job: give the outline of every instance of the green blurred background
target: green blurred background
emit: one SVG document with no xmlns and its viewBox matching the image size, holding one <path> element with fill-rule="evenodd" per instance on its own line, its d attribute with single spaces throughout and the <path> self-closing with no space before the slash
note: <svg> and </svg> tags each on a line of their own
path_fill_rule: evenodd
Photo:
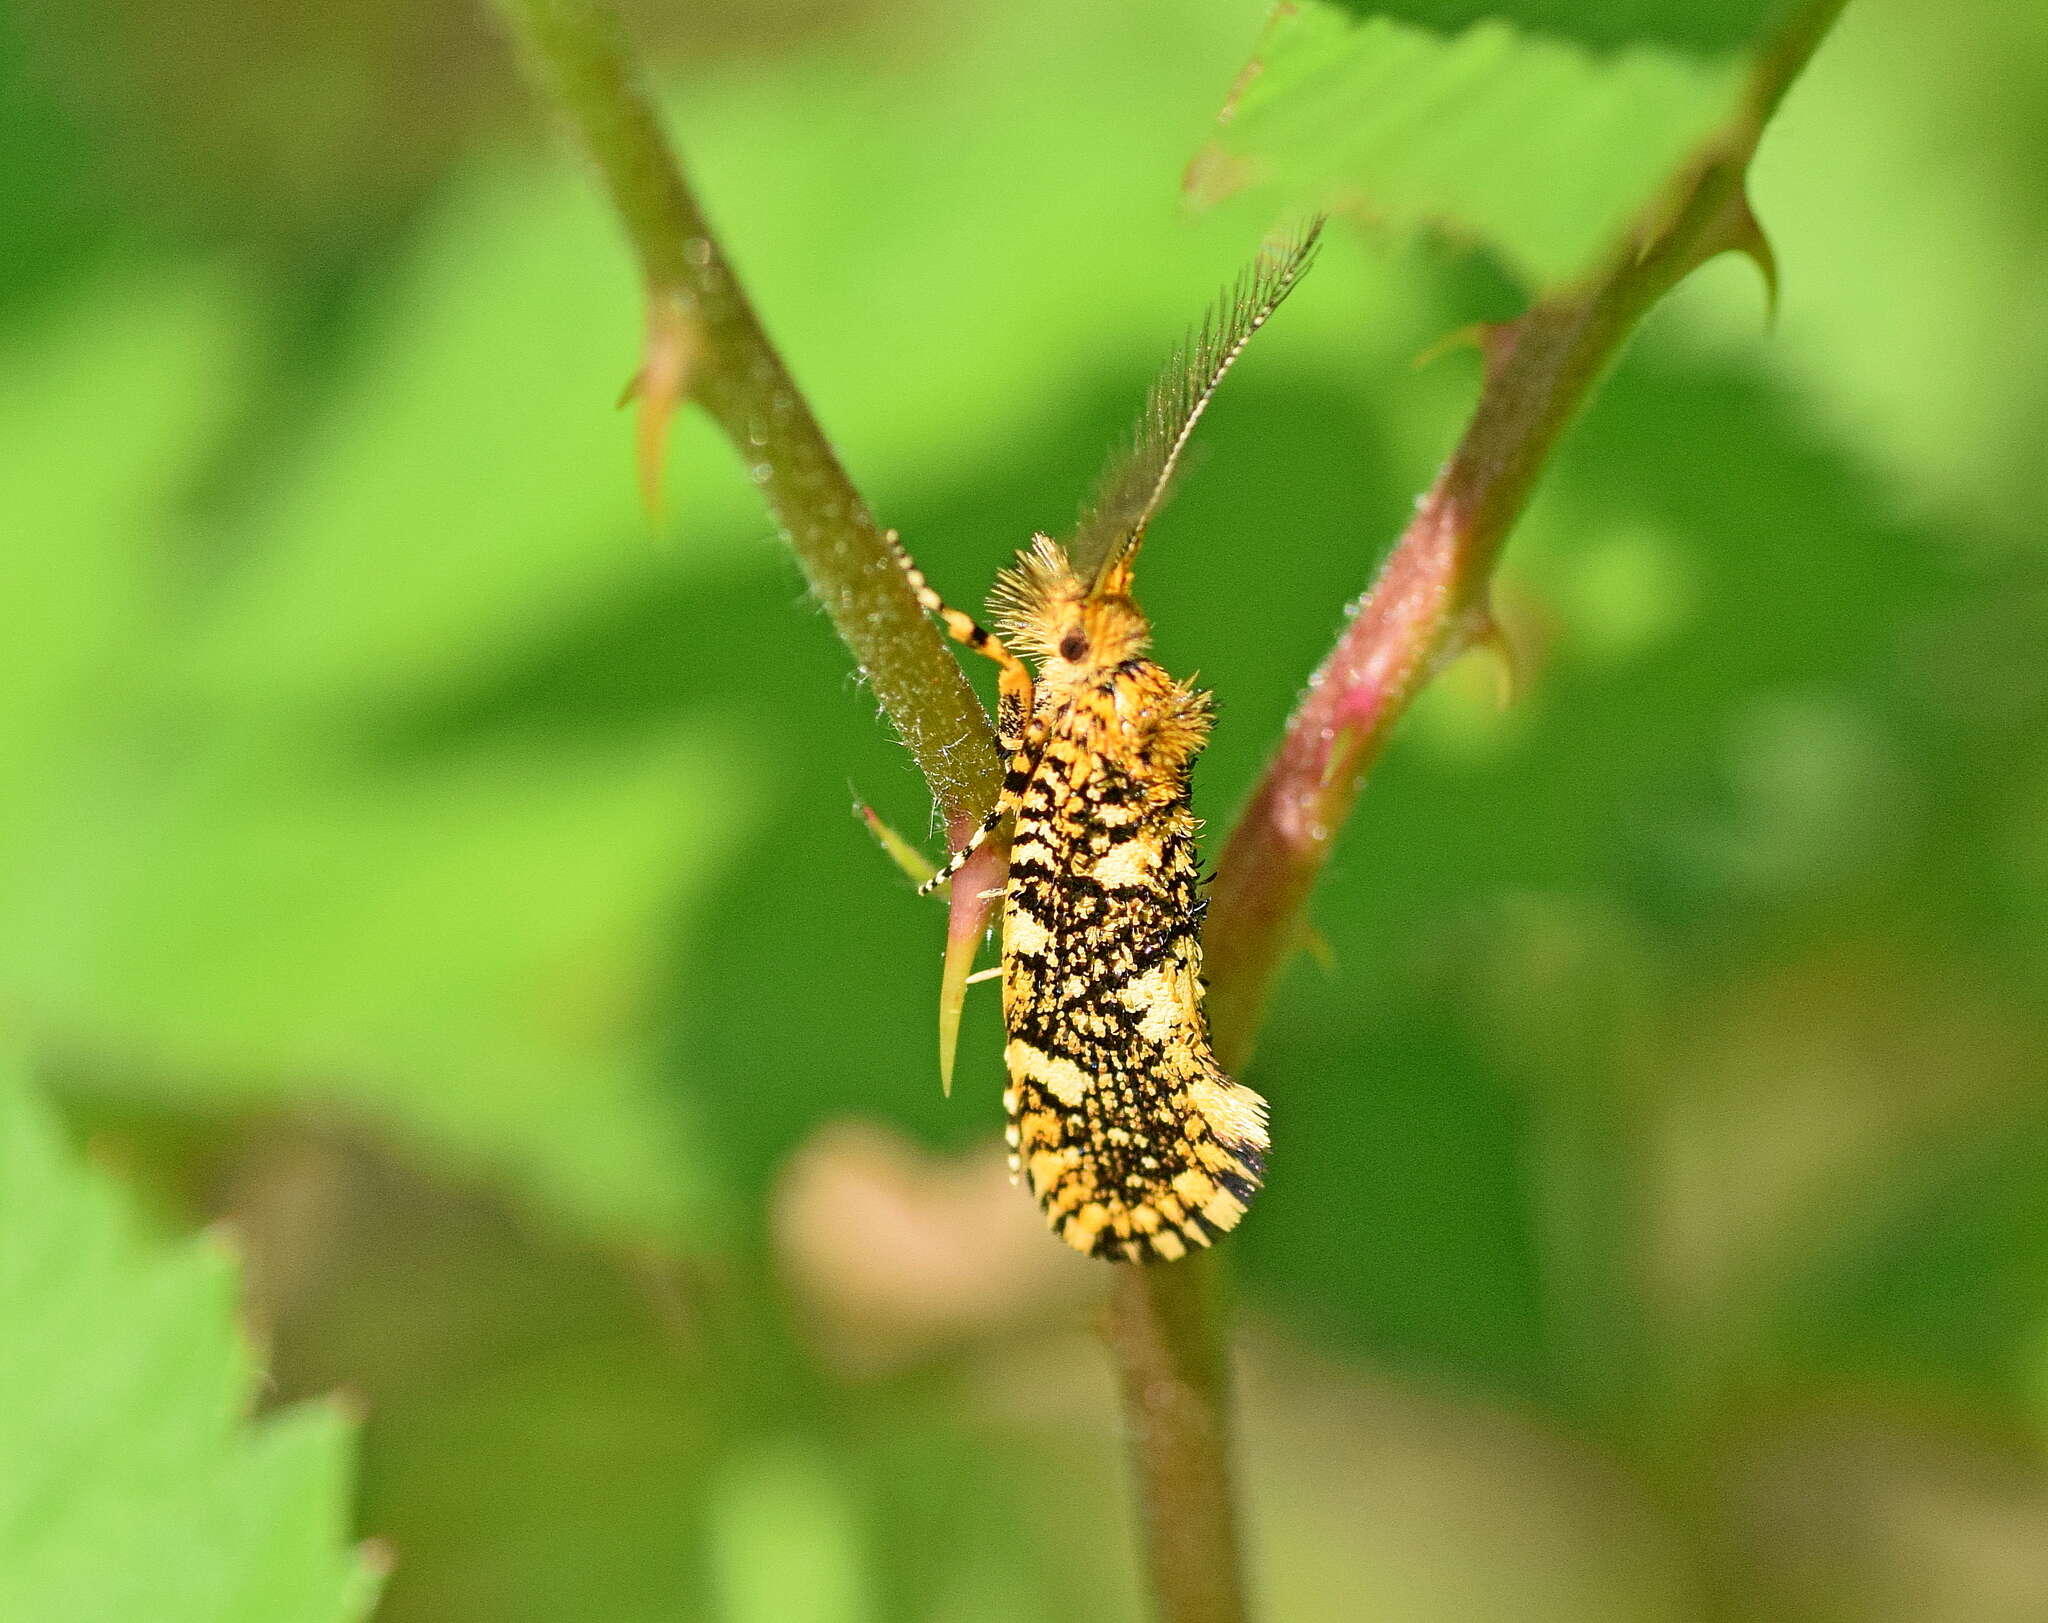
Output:
<svg viewBox="0 0 2048 1623">
<path fill-rule="evenodd" d="M 0 14 L 0 494 L 14 650 L 0 698 L 0 999 L 81 1133 L 176 1225 L 223 1219 L 239 1237 L 275 1400 L 345 1387 L 365 1410 L 359 1527 L 390 1549 L 389 1623 L 1136 1619 L 1141 1613 L 1092 1268 L 1055 1247 L 1002 1171 L 994 993 L 976 994 L 952 1100 L 936 1087 L 932 1015 L 941 927 L 848 816 L 856 792 L 909 832 L 929 830 L 927 800 L 722 442 L 684 421 L 659 526 L 635 507 L 629 421 L 609 411 L 639 339 L 630 258 L 485 17 L 459 0 L 49 1 Z M 1784 267 L 1775 328 L 1747 264 L 1715 263 L 1654 315 L 1552 471 L 1508 558 L 1501 602 L 1527 668 L 1512 708 L 1476 659 L 1425 696 L 1380 768 L 1314 908 L 1332 962 L 1289 974 L 1250 1079 L 1275 1106 L 1273 1181 L 1238 1238 L 1245 1454 L 1258 1579 L 1275 1620 L 2037 1619 L 2048 1615 L 2048 669 L 2048 304 L 2048 12 L 1856 0 L 1764 142 L 1753 190 Z M 1187 218 L 1177 182 L 1260 27 L 1254 0 L 763 1 L 709 18 L 637 5 L 707 207 L 861 487 L 949 594 L 971 600 L 1032 528 L 1060 529 L 1177 331 L 1249 249 L 1243 213 Z M 1200 463 L 1148 552 L 1145 594 L 1169 666 L 1200 673 L 1222 704 L 1197 803 L 1217 826 L 1242 797 L 1303 679 L 1454 437 L 1477 373 L 1470 354 L 1411 364 L 1451 329 L 1514 311 L 1512 285 L 1471 252 L 1347 227 L 1215 408 Z"/>
</svg>

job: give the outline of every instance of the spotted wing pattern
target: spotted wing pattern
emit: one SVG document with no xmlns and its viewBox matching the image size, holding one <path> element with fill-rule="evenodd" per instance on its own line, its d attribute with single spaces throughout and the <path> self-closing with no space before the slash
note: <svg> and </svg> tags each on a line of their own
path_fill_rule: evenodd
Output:
<svg viewBox="0 0 2048 1623">
<path fill-rule="evenodd" d="M 1209 727 L 1209 703 L 1139 657 L 1041 702 L 1045 740 L 1017 813 L 1004 909 L 1003 988 L 1010 1136 L 1018 1168 L 1061 1238 L 1083 1253 L 1124 1260 L 1176 1259 L 1236 1225 L 1260 1182 L 1267 1143 L 1264 1101 L 1226 1076 L 1212 1057 L 1202 1008 L 1199 871 L 1188 781 Z"/>
</svg>

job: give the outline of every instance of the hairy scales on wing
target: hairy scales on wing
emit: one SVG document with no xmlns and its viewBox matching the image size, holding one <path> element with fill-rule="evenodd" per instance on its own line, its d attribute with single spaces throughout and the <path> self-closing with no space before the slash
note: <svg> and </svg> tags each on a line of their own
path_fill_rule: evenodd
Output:
<svg viewBox="0 0 2048 1623">
<path fill-rule="evenodd" d="M 1082 1252 L 1127 1260 L 1174 1259 L 1236 1225 L 1260 1181 L 1267 1144 L 1264 1101 L 1223 1074 L 1211 1053 L 1201 1002 L 1199 861 L 1189 794 L 1192 769 L 1209 733 L 1209 703 L 1145 656 L 1149 627 L 1127 594 L 1084 587 L 1057 545 L 1042 536 L 998 588 L 999 621 L 1012 643 L 1038 662 L 1034 717 L 1042 743 L 1017 807 L 1003 918 L 1003 990 L 1010 1135 L 1018 1166 L 1060 1237 Z"/>
</svg>

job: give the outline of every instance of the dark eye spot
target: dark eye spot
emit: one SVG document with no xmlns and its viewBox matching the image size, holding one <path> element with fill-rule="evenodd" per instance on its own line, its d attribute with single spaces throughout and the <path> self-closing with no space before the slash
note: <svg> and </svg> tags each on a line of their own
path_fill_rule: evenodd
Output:
<svg viewBox="0 0 2048 1623">
<path fill-rule="evenodd" d="M 1085 635 L 1079 631 L 1073 631 L 1064 636 L 1059 646 L 1060 657 L 1069 662 L 1076 662 L 1084 658 L 1088 650 L 1088 643 Z"/>
</svg>

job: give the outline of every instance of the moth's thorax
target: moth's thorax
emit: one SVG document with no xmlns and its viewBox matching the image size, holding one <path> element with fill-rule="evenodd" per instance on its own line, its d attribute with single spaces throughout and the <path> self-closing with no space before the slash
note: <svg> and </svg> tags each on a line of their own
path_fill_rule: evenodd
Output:
<svg viewBox="0 0 2048 1623">
<path fill-rule="evenodd" d="M 1103 672 L 1069 671 L 1056 677 L 1049 671 L 1040 685 L 1039 714 L 1055 754 L 1075 760 L 1074 779 L 1110 776 L 1147 799 L 1186 798 L 1189 772 L 1207 740 L 1209 724 L 1208 696 L 1191 692 L 1150 659 L 1139 656 Z"/>
</svg>

